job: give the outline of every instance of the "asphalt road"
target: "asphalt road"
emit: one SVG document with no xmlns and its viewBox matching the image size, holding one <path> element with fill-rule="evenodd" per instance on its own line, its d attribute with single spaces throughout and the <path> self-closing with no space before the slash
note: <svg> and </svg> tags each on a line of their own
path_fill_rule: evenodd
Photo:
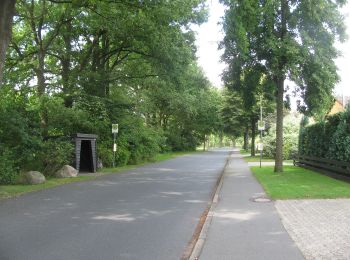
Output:
<svg viewBox="0 0 350 260">
<path fill-rule="evenodd" d="M 153 260 L 158 259 L 167 260 L 180 258 L 192 236 L 200 216 L 206 207 L 217 180 L 224 166 L 229 151 L 219 151 L 188 155 L 159 163 L 147 165 L 137 169 L 117 174 L 106 175 L 91 181 L 70 184 L 43 191 L 31 193 L 18 198 L 0 201 L 0 260 L 6 260 L 49 260 L 60 259 L 83 260 L 136 259 Z"/>
</svg>

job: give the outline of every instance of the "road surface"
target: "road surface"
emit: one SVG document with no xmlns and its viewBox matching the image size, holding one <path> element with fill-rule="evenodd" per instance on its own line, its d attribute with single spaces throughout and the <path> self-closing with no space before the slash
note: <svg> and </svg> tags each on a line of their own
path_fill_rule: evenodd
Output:
<svg viewBox="0 0 350 260">
<path fill-rule="evenodd" d="M 53 260 L 72 259 L 97 260 L 122 259 L 153 260 L 157 259 L 168 260 L 180 258 L 192 236 L 200 216 L 206 208 L 218 177 L 223 169 L 228 153 L 227 149 L 210 152 L 188 155 L 162 162 L 148 165 L 122 173 L 102 176 L 92 181 L 74 183 L 38 192 L 31 193 L 14 199 L 0 200 L 0 260 Z"/>
</svg>

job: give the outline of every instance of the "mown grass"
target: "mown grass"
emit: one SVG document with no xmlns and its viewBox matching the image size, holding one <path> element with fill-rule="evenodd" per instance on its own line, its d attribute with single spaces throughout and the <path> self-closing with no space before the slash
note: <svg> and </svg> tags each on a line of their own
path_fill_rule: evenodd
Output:
<svg viewBox="0 0 350 260">
<path fill-rule="evenodd" d="M 72 178 L 47 178 L 46 182 L 42 184 L 34 185 L 24 185 L 20 184 L 10 185 L 0 185 L 0 199 L 15 197 L 30 192 L 42 190 L 51 188 L 69 183 L 81 181 L 92 180 L 98 176 L 94 176 L 88 175 L 90 176 L 79 175 L 78 177 Z M 110 168 L 104 168 L 98 171 L 98 173 L 105 174 L 111 174 L 118 173 L 123 171 L 130 170 L 143 165 L 147 163 L 142 163 L 135 165 L 130 165 L 118 167 Z M 170 159 L 187 154 L 196 153 L 197 152 L 171 152 L 162 154 L 158 154 L 151 162 L 157 162 L 166 160 Z"/>
<path fill-rule="evenodd" d="M 273 167 L 269 166 L 265 166 L 261 168 L 257 167 L 251 167 L 251 169 L 258 180 L 262 185 L 268 195 L 273 199 L 306 199 L 329 198 L 350 198 L 350 184 L 339 180 L 334 179 L 316 172 L 295 166 L 284 166 L 284 173 L 273 173 Z"/>
<path fill-rule="evenodd" d="M 255 155 L 257 156 L 246 156 L 242 158 L 247 162 L 260 162 L 260 155 Z M 263 157 L 262 160 L 262 162 L 275 162 L 275 159 L 273 158 L 269 158 Z M 287 163 L 291 163 L 294 161 L 292 160 L 285 160 L 282 162 Z"/>
<path fill-rule="evenodd" d="M 242 158 L 247 162 L 259 162 L 260 160 L 260 155 L 255 155 L 257 156 L 248 156 Z M 273 162 L 276 161 L 272 158 L 264 158 L 263 156 L 262 161 L 263 162 Z"/>
<path fill-rule="evenodd" d="M 250 150 L 242 149 L 240 149 L 240 154 L 245 155 L 246 155 L 250 154 Z"/>
<path fill-rule="evenodd" d="M 191 151 L 189 152 L 172 152 L 159 154 L 151 161 L 154 162 L 158 162 L 175 158 L 181 156 L 196 153 L 200 153 L 204 151 Z"/>
</svg>

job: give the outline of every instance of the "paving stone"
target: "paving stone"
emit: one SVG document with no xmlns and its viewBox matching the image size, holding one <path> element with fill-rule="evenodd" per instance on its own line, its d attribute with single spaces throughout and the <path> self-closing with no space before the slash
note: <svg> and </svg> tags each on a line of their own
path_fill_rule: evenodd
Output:
<svg viewBox="0 0 350 260">
<path fill-rule="evenodd" d="M 307 260 L 321 259 L 326 260 L 330 259 L 335 260 L 346 260 L 350 259 L 350 199 L 318 199 L 316 200 L 280 200 L 276 201 L 275 205 L 283 224 L 290 235 L 304 255 Z"/>
</svg>

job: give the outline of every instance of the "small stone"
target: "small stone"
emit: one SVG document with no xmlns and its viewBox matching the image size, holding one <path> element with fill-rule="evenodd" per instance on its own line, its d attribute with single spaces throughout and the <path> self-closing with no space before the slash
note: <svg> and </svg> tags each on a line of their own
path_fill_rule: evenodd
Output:
<svg viewBox="0 0 350 260">
<path fill-rule="evenodd" d="M 68 178 L 77 177 L 78 171 L 73 167 L 69 165 L 64 165 L 61 169 L 56 172 L 55 176 L 58 178 Z"/>
<path fill-rule="evenodd" d="M 46 181 L 45 176 L 41 173 L 37 171 L 28 171 L 30 172 L 26 172 L 24 175 L 25 182 L 28 184 L 40 184 L 45 182 Z"/>
</svg>

